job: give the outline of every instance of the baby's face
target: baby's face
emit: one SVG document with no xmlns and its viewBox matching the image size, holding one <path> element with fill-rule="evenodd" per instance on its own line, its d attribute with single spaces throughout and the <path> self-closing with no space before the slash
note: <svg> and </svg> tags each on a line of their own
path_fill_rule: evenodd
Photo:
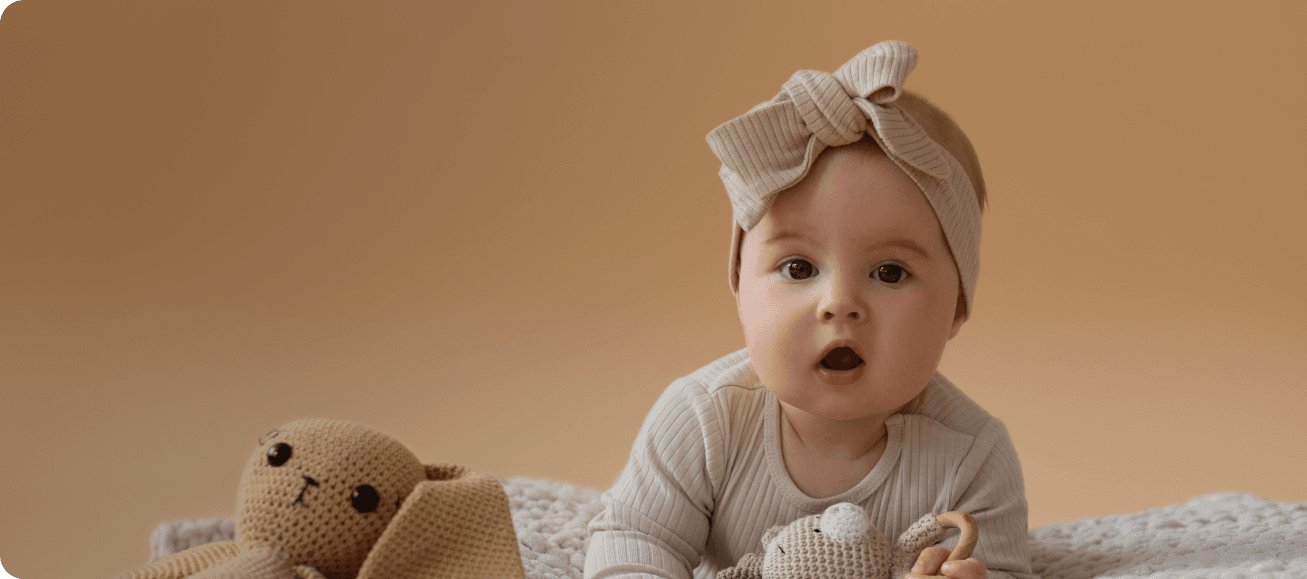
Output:
<svg viewBox="0 0 1307 579">
<path fill-rule="evenodd" d="M 750 358 L 761 380 L 781 401 L 804 412 L 832 420 L 855 419 L 893 410 L 909 401 L 923 389 L 935 371 L 947 341 L 956 333 L 964 318 L 954 316 L 959 292 L 959 275 L 930 204 L 909 177 L 879 150 L 865 143 L 825 150 L 802 182 L 780 194 L 760 222 L 745 235 L 741 253 L 738 306 Z"/>
</svg>

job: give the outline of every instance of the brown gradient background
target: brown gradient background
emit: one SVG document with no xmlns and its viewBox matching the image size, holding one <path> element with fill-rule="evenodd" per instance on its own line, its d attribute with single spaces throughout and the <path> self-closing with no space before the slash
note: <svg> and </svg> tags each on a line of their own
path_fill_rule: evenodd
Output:
<svg viewBox="0 0 1307 579">
<path fill-rule="evenodd" d="M 1303 502 L 1307 351 L 1307 205 L 1302 168 L 1307 151 L 1304 8 L 1288 1 L 1198 8 L 1187 2 L 826 2 L 818 9 L 774 2 L 515 2 L 94 1 L 22 0 L 4 12 L 0 30 L 0 557 L 16 577 L 107 577 L 146 561 L 148 533 L 160 520 L 231 515 L 240 472 L 259 435 L 294 418 L 333 416 L 389 431 L 427 462 L 454 461 L 508 476 L 536 475 L 604 489 L 621 469 L 644 414 L 669 381 L 744 345 L 725 271 L 731 212 L 704 134 L 773 94 L 796 68 L 833 70 L 864 47 L 891 37 L 915 43 L 923 58 L 908 83 L 957 117 L 980 152 L 990 190 L 976 315 L 950 345 L 940 369 L 1007 424 L 1023 461 L 1032 526 L 1155 507 L 1226 489 Z"/>
</svg>

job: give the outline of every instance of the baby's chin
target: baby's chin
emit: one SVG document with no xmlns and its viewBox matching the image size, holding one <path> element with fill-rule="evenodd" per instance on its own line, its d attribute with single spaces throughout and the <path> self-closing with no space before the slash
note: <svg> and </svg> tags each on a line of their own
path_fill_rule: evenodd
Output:
<svg viewBox="0 0 1307 579">
<path fill-rule="evenodd" d="M 784 391 L 768 388 L 787 407 L 786 410 L 792 417 L 794 412 L 800 412 L 805 417 L 815 418 L 828 421 L 850 422 L 855 421 L 881 420 L 901 410 L 912 397 L 904 401 L 890 400 L 880 400 L 869 397 L 861 397 L 852 399 L 847 395 L 828 393 L 806 393 L 802 395 Z"/>
</svg>

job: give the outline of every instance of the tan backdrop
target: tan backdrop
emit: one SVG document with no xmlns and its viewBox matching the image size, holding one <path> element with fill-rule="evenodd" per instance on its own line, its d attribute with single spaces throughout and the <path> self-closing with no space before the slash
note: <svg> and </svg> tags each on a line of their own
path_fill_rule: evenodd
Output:
<svg viewBox="0 0 1307 579">
<path fill-rule="evenodd" d="M 669 381 L 744 345 L 724 272 L 731 211 L 703 136 L 717 124 L 772 96 L 796 68 L 831 70 L 879 39 L 910 40 L 923 57 L 909 84 L 954 114 L 980 151 L 990 190 L 976 315 L 950 345 L 941 369 L 1010 427 L 1025 470 L 1032 526 L 1159 506 L 1231 489 L 1279 500 L 1306 501 L 1307 241 L 1302 161 L 1307 152 L 1304 9 L 1292 2 L 1195 9 L 1190 2 L 827 2 L 815 11 L 804 2 L 418 2 L 22 0 L 0 18 L 0 559 L 16 577 L 106 577 L 146 561 L 148 534 L 159 520 L 231 515 L 240 469 L 261 433 L 298 417 L 333 417 L 368 423 L 395 435 L 426 461 L 455 461 L 509 476 L 548 477 L 603 489 L 619 473 L 645 412 Z"/>
</svg>

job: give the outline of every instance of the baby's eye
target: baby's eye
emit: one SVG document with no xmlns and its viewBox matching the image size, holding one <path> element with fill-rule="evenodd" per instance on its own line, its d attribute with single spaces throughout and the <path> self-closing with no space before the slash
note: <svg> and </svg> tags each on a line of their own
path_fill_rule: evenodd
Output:
<svg viewBox="0 0 1307 579">
<path fill-rule="evenodd" d="M 879 266 L 871 273 L 873 278 L 886 283 L 893 284 L 900 283 L 908 278 L 910 275 L 902 266 L 891 263 L 887 263 Z"/>
<path fill-rule="evenodd" d="M 796 281 L 800 281 L 808 279 L 817 273 L 816 268 L 808 261 L 801 259 L 794 259 L 781 264 L 781 274 L 788 279 Z"/>
</svg>

